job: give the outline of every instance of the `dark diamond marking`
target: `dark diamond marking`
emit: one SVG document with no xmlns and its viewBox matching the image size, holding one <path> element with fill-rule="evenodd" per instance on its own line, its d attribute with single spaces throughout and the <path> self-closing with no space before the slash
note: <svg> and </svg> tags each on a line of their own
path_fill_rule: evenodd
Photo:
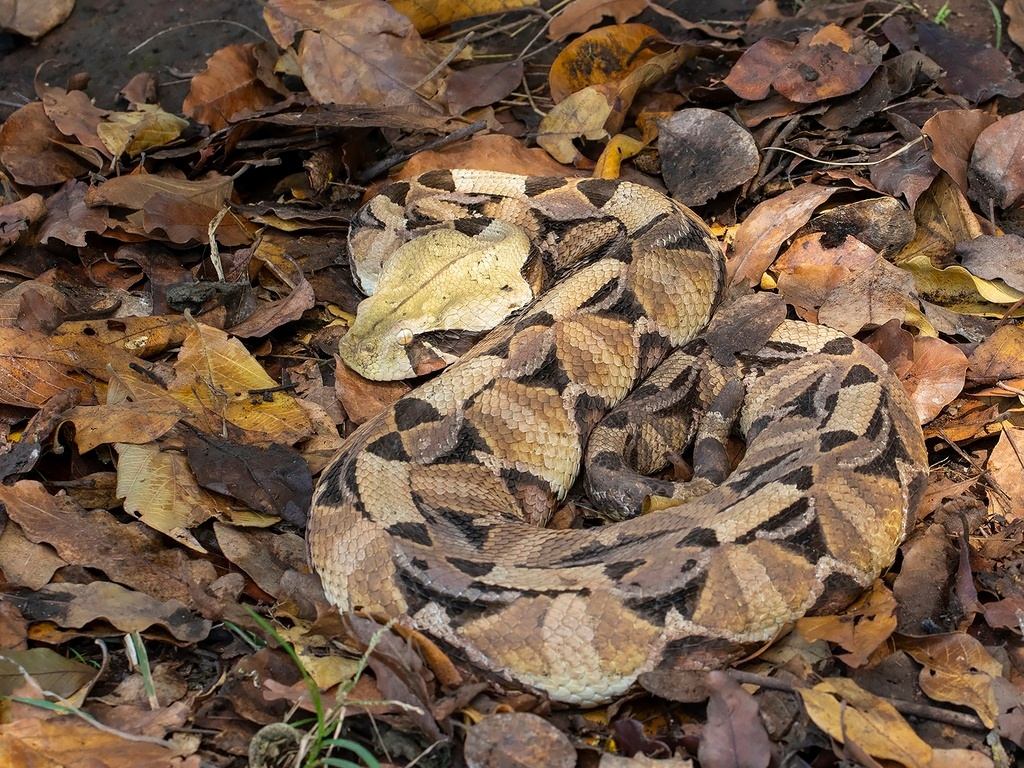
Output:
<svg viewBox="0 0 1024 768">
<path fill-rule="evenodd" d="M 400 434 L 396 432 L 389 432 L 366 446 L 366 451 L 387 460 L 396 461 L 409 461 L 411 458 L 406 451 Z"/>
<path fill-rule="evenodd" d="M 842 386 L 852 386 L 869 383 L 873 383 L 878 381 L 878 377 L 871 369 L 864 365 L 858 364 L 851 367 L 846 376 L 842 382 Z"/>
<path fill-rule="evenodd" d="M 407 540 L 419 545 L 428 546 L 432 546 L 433 542 L 429 532 L 428 528 L 425 524 L 405 521 L 393 524 L 386 529 L 390 535 Z"/>
<path fill-rule="evenodd" d="M 858 439 L 858 435 L 848 430 L 834 430 L 819 434 L 819 447 L 822 452 L 827 452 Z"/>
<path fill-rule="evenodd" d="M 608 563 L 604 568 L 604 572 L 607 577 L 614 581 L 619 581 L 628 573 L 645 564 L 647 560 L 641 559 L 623 561 Z"/>
<path fill-rule="evenodd" d="M 494 563 L 487 563 L 454 557 L 446 557 L 447 562 L 461 572 L 471 577 L 476 578 L 487 575 L 494 567 Z"/>
<path fill-rule="evenodd" d="M 842 356 L 847 356 L 853 353 L 854 349 L 854 343 L 850 338 L 844 337 L 831 340 L 822 347 L 821 353 L 826 354 Z"/>
<path fill-rule="evenodd" d="M 420 425 L 440 421 L 442 417 L 440 413 L 433 405 L 426 401 L 413 397 L 398 400 L 394 406 L 394 418 L 396 426 L 400 431 L 405 431 Z"/>
<path fill-rule="evenodd" d="M 615 194 L 619 190 L 620 182 L 614 180 L 598 179 L 590 179 L 578 183 L 577 188 L 588 200 L 591 204 L 597 208 L 602 208 Z"/>
<path fill-rule="evenodd" d="M 719 544 L 715 531 L 709 528 L 703 527 L 697 527 L 689 531 L 676 546 L 676 548 L 681 548 L 694 546 L 699 547 L 713 547 Z"/>
<path fill-rule="evenodd" d="M 436 170 L 422 174 L 419 178 L 419 183 L 424 186 L 443 191 L 450 192 L 454 192 L 456 188 L 455 182 L 452 174 L 450 170 Z"/>
<path fill-rule="evenodd" d="M 524 188 L 525 195 L 529 197 L 534 197 L 544 193 L 550 191 L 564 187 L 567 183 L 567 179 L 560 177 L 534 177 L 532 176 L 527 178 Z"/>
</svg>

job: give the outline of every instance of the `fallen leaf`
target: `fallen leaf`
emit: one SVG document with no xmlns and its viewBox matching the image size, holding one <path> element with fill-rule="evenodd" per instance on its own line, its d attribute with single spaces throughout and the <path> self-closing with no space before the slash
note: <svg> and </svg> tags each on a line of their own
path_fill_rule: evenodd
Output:
<svg viewBox="0 0 1024 768">
<path fill-rule="evenodd" d="M 53 622 L 62 627 L 80 629 L 95 621 L 104 620 L 122 633 L 141 632 L 155 626 L 161 627 L 182 643 L 197 643 L 206 638 L 212 626 L 211 621 L 193 617 L 184 604 L 176 600 L 162 602 L 145 595 L 108 582 L 94 582 L 89 584 L 66 583 L 49 585 L 28 594 L 12 594 L 6 596 L 21 612 L 25 617 L 35 622 Z"/>
<path fill-rule="evenodd" d="M 461 0 L 454 2 L 447 0 L 392 0 L 392 6 L 400 13 L 410 19 L 420 33 L 424 34 L 454 22 L 485 15 L 494 15 L 527 8 L 539 7 L 539 0 Z"/>
<path fill-rule="evenodd" d="M 974 385 L 991 386 L 1003 381 L 1013 384 L 1024 383 L 1024 328 L 1014 325 L 1006 325 L 998 328 L 975 348 L 969 357 L 969 381 Z"/>
<path fill-rule="evenodd" d="M 28 650 L 0 650 L 0 695 L 9 696 L 24 683 L 24 674 L 29 675 L 45 690 L 66 699 L 71 698 L 76 692 L 96 679 L 99 670 L 76 660 L 66 658 L 48 648 L 36 648 Z"/>
<path fill-rule="evenodd" d="M 61 148 L 58 142 L 65 139 L 45 113 L 43 105 L 37 102 L 32 102 L 18 109 L 0 125 L 0 162 L 16 182 L 30 187 L 56 185 L 86 174 L 100 166 L 83 160 L 78 156 Z"/>
<path fill-rule="evenodd" d="M 896 602 L 892 594 L 881 581 L 876 581 L 871 591 L 840 615 L 807 617 L 799 619 L 796 624 L 796 629 L 806 641 L 826 640 L 841 646 L 848 652 L 837 657 L 853 669 L 864 666 L 888 639 L 896 628 Z"/>
<path fill-rule="evenodd" d="M 576 752 L 569 740 L 562 732 L 544 719 L 534 714 L 511 712 L 490 715 L 469 729 L 467 733 L 464 754 L 468 768 L 515 768 L 526 765 L 544 765 L 553 768 L 571 768 L 576 765 Z"/>
<path fill-rule="evenodd" d="M 750 133 L 726 115 L 712 110 L 691 108 L 679 111 L 659 125 L 659 151 L 663 176 L 672 197 L 687 206 L 699 206 L 721 193 L 739 186 L 752 178 L 758 170 L 760 159 L 757 147 Z"/>
<path fill-rule="evenodd" d="M 650 39 L 661 40 L 661 34 L 654 28 L 644 24 L 622 24 L 590 31 L 566 45 L 552 63 L 549 73 L 549 84 L 552 100 L 557 104 L 570 95 L 587 87 L 619 82 L 628 74 L 656 55 L 644 46 Z"/>
<path fill-rule="evenodd" d="M 1014 290 L 1024 291 L 1024 238 L 1014 234 L 1008 234 L 1004 236 L 981 236 L 966 242 L 957 243 L 953 252 L 960 259 L 962 266 L 975 276 L 991 281 L 1000 280 Z"/>
<path fill-rule="evenodd" d="M 781 245 L 810 219 L 815 209 L 835 193 L 837 189 L 804 184 L 761 203 L 750 212 L 737 231 L 727 268 L 730 276 L 730 284 L 755 285 L 759 284 L 761 277 L 775 259 Z"/>
<path fill-rule="evenodd" d="M 559 11 L 549 25 L 547 35 L 549 40 L 560 40 L 574 33 L 582 33 L 601 22 L 604 17 L 611 15 L 620 26 L 647 8 L 649 4 L 647 0 L 574 0 Z"/>
<path fill-rule="evenodd" d="M 892 705 L 887 701 L 863 690 L 851 680 L 844 678 L 831 678 L 811 688 L 796 689 L 812 721 L 831 738 L 843 744 L 852 743 L 872 757 L 896 762 L 908 768 L 919 768 L 931 764 L 932 748 L 922 741 Z"/>
<path fill-rule="evenodd" d="M 0 751 L 11 765 L 30 766 L 88 766 L 98 768 L 183 768 L 177 751 L 170 743 L 163 745 L 126 738 L 116 732 L 102 730 L 84 720 L 73 718 L 63 717 L 47 720 L 26 718 L 0 725 Z"/>
<path fill-rule="evenodd" d="M 919 681 L 925 694 L 934 700 L 958 704 L 973 709 L 988 728 L 993 728 L 999 711 L 992 685 L 993 679 L 1002 676 L 1002 665 L 989 654 L 978 640 L 966 634 L 958 633 L 920 638 L 908 638 L 900 642 L 900 647 L 925 667 L 921 672 Z"/>
<path fill-rule="evenodd" d="M 947 173 L 957 184 L 962 192 L 966 193 L 968 189 L 968 166 L 971 159 L 971 153 L 980 134 L 998 120 L 995 116 L 981 110 L 945 110 L 937 113 L 922 126 L 920 131 L 932 141 L 932 153 L 934 162 Z"/>
<path fill-rule="evenodd" d="M 999 487 L 1000 493 L 989 493 L 990 507 L 994 513 L 1002 515 L 1009 521 L 1024 520 L 1024 430 L 1007 424 L 1003 428 L 996 446 L 991 451 L 986 466 L 992 480 Z"/>
<path fill-rule="evenodd" d="M 1015 113 L 1003 117 L 983 130 L 978 136 L 970 160 L 968 175 L 970 182 L 970 197 L 985 207 L 992 200 L 999 208 L 1011 208 L 1017 206 L 1024 198 L 1024 168 L 1019 161 L 1024 148 L 1024 113 Z"/>
<path fill-rule="evenodd" d="M 267 76 L 261 69 L 256 53 L 261 46 L 270 54 L 268 45 L 248 43 L 228 46 L 217 51 L 207 61 L 206 69 L 192 78 L 189 91 L 182 105 L 182 112 L 215 131 L 227 127 L 237 114 L 245 112 L 255 112 L 273 104 L 284 87 L 277 80 L 276 75 L 272 75 L 274 88 L 264 82 Z"/>
<path fill-rule="evenodd" d="M 53 29 L 66 21 L 74 8 L 75 0 L 50 0 L 43 2 L 36 0 L 14 0 L 10 3 L 5 3 L 3 17 L 0 30 L 6 30 L 33 40 L 37 40 Z"/>
<path fill-rule="evenodd" d="M 744 766 L 748 768 L 767 768 L 772 757 L 771 743 L 761 720 L 757 701 L 725 672 L 713 671 L 706 677 L 710 693 L 707 710 L 707 721 L 703 728 L 697 755 L 702 768 L 728 768 L 734 766 Z"/>
<path fill-rule="evenodd" d="M 974 103 L 986 101 L 997 95 L 1002 95 L 1014 98 L 1024 94 L 1024 84 L 1015 78 L 1009 61 L 999 50 L 931 22 L 921 22 L 916 27 L 920 50 L 936 62 L 947 73 L 938 79 L 938 85 L 947 93 L 960 95 Z"/>
</svg>

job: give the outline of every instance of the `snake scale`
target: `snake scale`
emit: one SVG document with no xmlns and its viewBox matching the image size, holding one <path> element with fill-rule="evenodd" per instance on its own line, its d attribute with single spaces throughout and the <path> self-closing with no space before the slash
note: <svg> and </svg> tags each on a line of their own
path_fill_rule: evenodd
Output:
<svg viewBox="0 0 1024 768">
<path fill-rule="evenodd" d="M 927 457 L 917 417 L 900 384 L 873 351 L 836 331 L 791 320 L 776 321 L 752 347 L 723 354 L 702 333 L 719 304 L 726 283 L 723 252 L 705 225 L 689 210 L 649 188 L 622 181 L 553 178 L 454 170 L 433 172 L 386 187 L 356 218 L 349 242 L 376 250 L 374 278 L 391 248 L 422 250 L 445 228 L 472 238 L 505 226 L 497 242 L 525 232 L 527 252 L 518 261 L 530 286 L 554 278 L 554 286 L 519 308 L 452 365 L 359 427 L 323 473 L 314 497 L 307 537 L 310 557 L 330 600 L 340 608 L 395 616 L 441 641 L 474 665 L 508 682 L 578 706 L 604 702 L 628 689 L 643 672 L 665 665 L 691 669 L 721 666 L 774 639 L 801 615 L 843 608 L 891 564 L 926 487 Z M 637 476 L 664 464 L 668 438 L 690 438 L 711 457 L 735 422 L 746 440 L 745 455 L 727 478 L 710 471 L 689 485 Z M 578 477 L 586 464 L 588 493 L 618 518 L 649 494 L 660 498 L 657 511 L 600 527 L 551 531 L 543 527 Z M 432 370 L 435 342 L 447 332 L 411 330 L 405 323 L 371 332 L 363 344 L 378 353 L 388 337 Z M 380 317 L 403 314 L 393 306 Z"/>
</svg>

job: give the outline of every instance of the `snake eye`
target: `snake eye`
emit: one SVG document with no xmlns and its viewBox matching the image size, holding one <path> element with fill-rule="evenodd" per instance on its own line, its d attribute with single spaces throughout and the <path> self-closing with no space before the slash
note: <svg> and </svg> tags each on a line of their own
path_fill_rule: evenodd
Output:
<svg viewBox="0 0 1024 768">
<path fill-rule="evenodd" d="M 399 330 L 396 337 L 397 343 L 402 346 L 407 346 L 412 343 L 414 336 L 412 331 L 408 328 L 404 328 Z"/>
</svg>

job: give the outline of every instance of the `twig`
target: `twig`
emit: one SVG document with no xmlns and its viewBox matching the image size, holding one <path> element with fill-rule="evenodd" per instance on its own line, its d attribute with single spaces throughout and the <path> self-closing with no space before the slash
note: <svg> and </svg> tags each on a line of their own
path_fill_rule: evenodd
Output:
<svg viewBox="0 0 1024 768">
<path fill-rule="evenodd" d="M 923 135 L 908 143 L 899 149 L 880 159 L 871 161 L 856 162 L 830 161 L 822 160 L 808 156 L 790 149 L 781 147 L 772 147 L 772 151 L 783 152 L 794 155 L 808 161 L 824 165 L 843 167 L 865 167 L 877 165 L 900 155 L 909 150 L 910 148 L 924 140 Z"/>
<path fill-rule="evenodd" d="M 410 158 L 414 154 L 422 151 L 440 148 L 483 130 L 487 124 L 487 120 L 479 120 L 456 131 L 428 142 L 414 150 L 404 151 L 392 154 L 373 164 L 357 175 L 356 180 L 358 184 L 366 184 L 380 174 Z"/>
<path fill-rule="evenodd" d="M 989 730 L 976 716 L 929 705 L 888 698 L 884 698 L 901 714 L 918 717 L 955 726 L 985 731 Z M 729 670 L 728 675 L 741 684 L 749 684 L 797 695 L 797 688 L 791 684 L 779 679 L 753 673 L 736 670 Z"/>
<path fill-rule="evenodd" d="M 475 35 L 474 31 L 471 31 L 454 44 L 452 49 L 444 59 L 436 66 L 421 80 L 411 87 L 411 90 L 416 91 L 435 77 L 454 60 L 457 55 L 466 47 Z"/>
<path fill-rule="evenodd" d="M 251 33 L 264 42 L 268 42 L 268 40 L 256 30 L 246 25 L 236 21 L 227 19 L 209 19 L 180 24 L 169 27 L 151 36 L 127 52 L 127 55 L 133 55 L 141 49 L 157 38 L 165 34 L 190 27 L 206 24 L 225 24 L 237 26 Z"/>
</svg>

